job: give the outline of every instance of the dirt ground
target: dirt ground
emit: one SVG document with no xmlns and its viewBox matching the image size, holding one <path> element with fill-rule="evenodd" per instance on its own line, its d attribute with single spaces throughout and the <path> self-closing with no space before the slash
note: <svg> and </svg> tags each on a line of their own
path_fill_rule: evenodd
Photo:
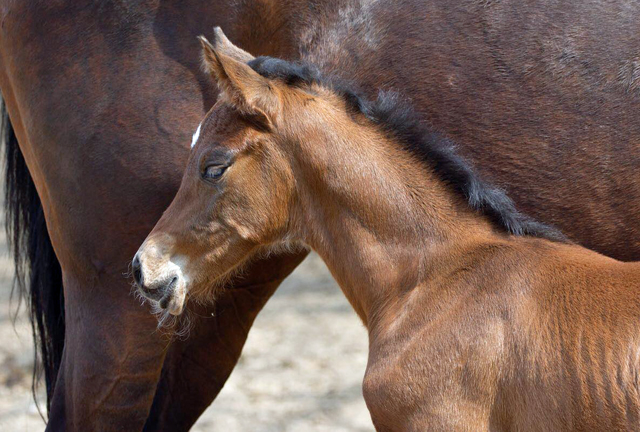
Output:
<svg viewBox="0 0 640 432">
<path fill-rule="evenodd" d="M 312 255 L 285 281 L 258 318 L 251 332 L 239 363 L 220 395 L 191 430 L 228 432 L 243 431 L 367 431 L 374 430 L 361 394 L 361 383 L 366 363 L 367 337 L 363 327 L 317 255 Z M 2 233 L 0 239 L 0 395 L 0 431 L 41 431 L 45 428 L 31 395 L 31 372 L 33 364 L 33 347 L 28 324 L 23 309 L 14 326 L 12 318 L 17 304 L 10 302 L 11 263 L 6 252 L 6 241 Z"/>
</svg>

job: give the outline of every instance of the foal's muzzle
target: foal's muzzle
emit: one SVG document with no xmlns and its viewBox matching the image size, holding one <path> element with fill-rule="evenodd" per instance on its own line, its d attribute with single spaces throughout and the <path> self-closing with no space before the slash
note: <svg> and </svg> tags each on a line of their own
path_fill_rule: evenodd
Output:
<svg viewBox="0 0 640 432">
<path fill-rule="evenodd" d="M 184 282 L 182 274 L 180 270 L 175 264 L 168 262 L 161 264 L 150 265 L 146 263 L 140 250 L 134 258 L 132 262 L 132 272 L 134 280 L 140 294 L 147 299 L 155 303 L 162 309 L 168 310 L 169 313 L 176 315 L 181 314 L 184 300 Z"/>
</svg>

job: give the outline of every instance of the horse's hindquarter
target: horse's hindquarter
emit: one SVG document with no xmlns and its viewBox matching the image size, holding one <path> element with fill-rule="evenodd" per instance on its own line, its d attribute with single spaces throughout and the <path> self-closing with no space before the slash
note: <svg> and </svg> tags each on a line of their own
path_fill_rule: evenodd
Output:
<svg viewBox="0 0 640 432">
<path fill-rule="evenodd" d="M 221 307 L 235 312 L 200 311 L 201 315 L 217 315 L 219 326 L 199 326 L 188 341 L 173 343 L 168 355 L 180 360 L 180 380 L 173 376 L 177 363 L 166 362 L 162 383 L 157 384 L 169 340 L 156 330 L 157 320 L 131 296 L 130 281 L 125 278 L 131 257 L 170 201 L 178 187 L 194 130 L 215 97 L 200 69 L 197 34 L 208 34 L 219 16 L 215 6 L 203 11 L 180 11 L 179 6 L 105 2 L 1 2 L 2 19 L 0 85 L 26 162 L 39 194 L 55 251 L 63 269 L 66 318 L 66 337 L 61 368 L 55 387 L 49 426 L 53 430 L 140 430 L 147 418 L 154 393 L 159 388 L 150 429 L 187 430 L 218 392 L 234 365 L 254 316 L 299 257 L 274 261 L 243 281 L 252 287 L 250 295 L 243 291 L 233 298 L 222 299 Z M 189 356 L 198 367 L 189 367 L 183 358 Z M 202 365 L 212 368 L 205 373 Z"/>
<path fill-rule="evenodd" d="M 85 4 L 16 2 L 4 11 L 1 42 L 2 58 L 1 86 L 22 151 L 41 198 L 53 245 L 63 270 L 67 327 L 63 361 L 56 385 L 49 426 L 53 430 L 90 430 L 94 427 L 133 430 L 142 428 L 156 387 L 166 341 L 153 332 L 156 324 L 146 309 L 137 306 L 130 296 L 130 285 L 124 277 L 128 260 L 171 198 L 180 181 L 181 167 L 187 155 L 189 130 L 196 125 L 202 109 L 197 86 L 190 75 L 158 52 L 151 35 L 144 34 L 132 23 L 126 36 L 109 27 L 118 21 L 106 7 L 100 12 Z M 165 81 L 170 72 L 182 77 L 180 87 Z M 143 49 L 135 38 L 146 38 L 148 47 Z M 105 19 L 103 29 L 96 25 L 96 15 Z M 118 416 L 110 415 L 117 408 Z"/>
</svg>

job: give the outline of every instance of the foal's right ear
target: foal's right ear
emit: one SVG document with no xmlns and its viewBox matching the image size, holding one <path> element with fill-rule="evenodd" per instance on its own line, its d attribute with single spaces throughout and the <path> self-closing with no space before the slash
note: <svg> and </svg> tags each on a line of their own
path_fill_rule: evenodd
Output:
<svg viewBox="0 0 640 432">
<path fill-rule="evenodd" d="M 253 57 L 230 42 L 218 27 L 216 33 L 216 39 L 212 45 L 203 35 L 199 37 L 203 50 L 203 59 L 205 68 L 213 76 L 225 98 L 240 111 L 251 116 L 265 117 L 261 120 L 266 121 L 266 126 L 271 127 L 271 120 L 277 111 L 278 101 L 269 80 L 256 72 L 245 62 L 239 59 Z"/>
</svg>

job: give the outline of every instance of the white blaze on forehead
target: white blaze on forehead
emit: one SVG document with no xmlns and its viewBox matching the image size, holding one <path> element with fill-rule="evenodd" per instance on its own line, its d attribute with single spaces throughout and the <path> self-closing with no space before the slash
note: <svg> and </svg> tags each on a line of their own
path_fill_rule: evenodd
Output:
<svg viewBox="0 0 640 432">
<path fill-rule="evenodd" d="M 193 135 L 192 137 L 191 148 L 192 148 L 195 146 L 200 135 L 201 128 L 202 124 L 199 124 L 197 129 Z"/>
</svg>

